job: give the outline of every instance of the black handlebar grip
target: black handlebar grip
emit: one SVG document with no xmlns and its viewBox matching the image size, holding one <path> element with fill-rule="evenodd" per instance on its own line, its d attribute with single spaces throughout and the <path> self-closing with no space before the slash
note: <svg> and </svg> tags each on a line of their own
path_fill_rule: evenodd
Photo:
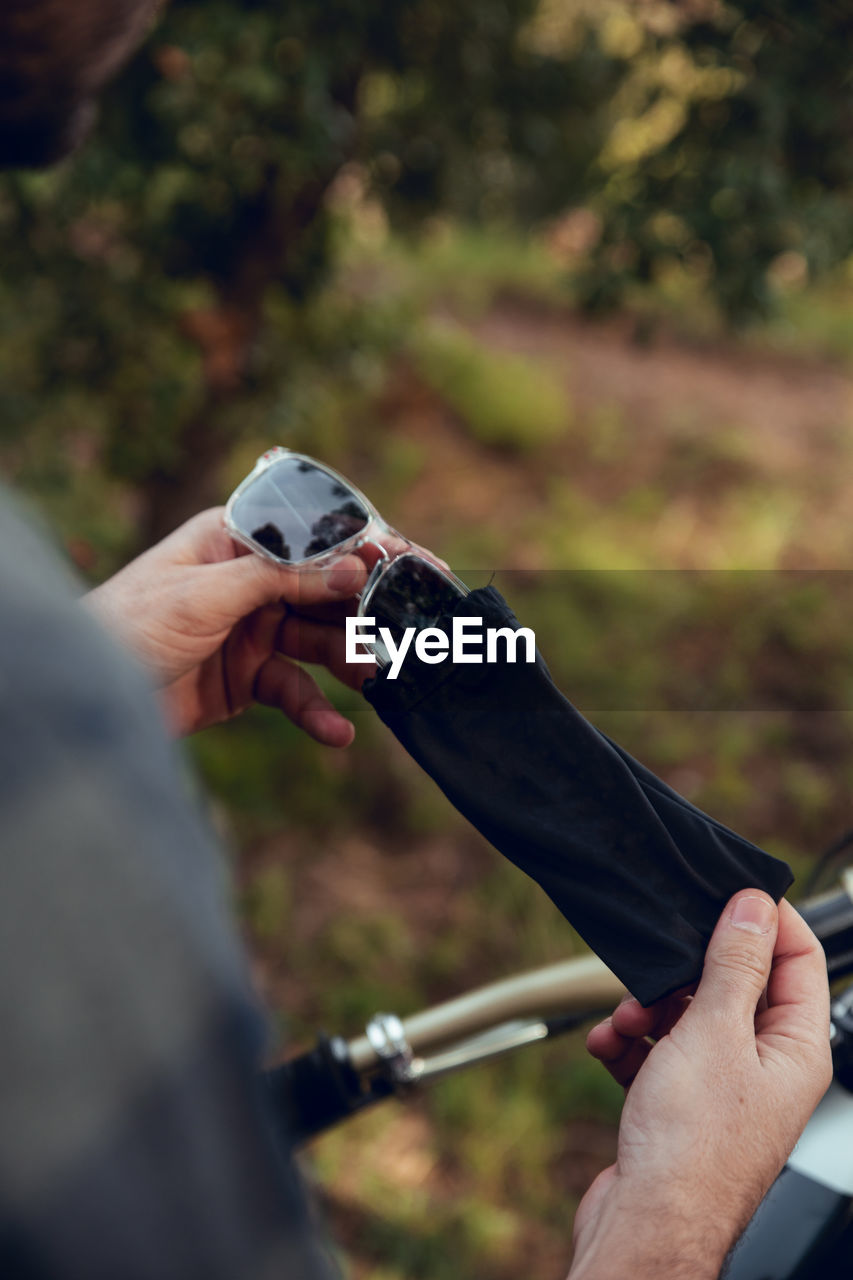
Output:
<svg viewBox="0 0 853 1280">
<path fill-rule="evenodd" d="M 381 1078 L 376 1078 L 366 1085 L 361 1081 L 350 1060 L 348 1045 L 342 1038 L 320 1035 L 314 1049 L 264 1073 L 262 1077 L 276 1126 L 283 1128 L 291 1145 L 297 1147 L 343 1120 L 389 1095 L 394 1090 Z"/>
<path fill-rule="evenodd" d="M 828 974 L 830 979 L 853 972 L 853 900 L 844 889 L 819 896 L 799 905 L 798 910 L 817 937 L 826 953 Z"/>
</svg>

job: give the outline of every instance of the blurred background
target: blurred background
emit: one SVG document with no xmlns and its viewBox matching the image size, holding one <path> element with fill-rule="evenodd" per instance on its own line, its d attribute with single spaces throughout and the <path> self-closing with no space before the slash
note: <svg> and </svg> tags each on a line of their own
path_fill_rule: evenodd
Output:
<svg viewBox="0 0 853 1280">
<path fill-rule="evenodd" d="M 806 873 L 813 854 L 851 823 L 853 644 L 848 574 L 853 540 L 853 99 L 847 7 L 836 3 L 576 0 L 269 0 L 174 0 L 146 47 L 105 100 L 97 132 L 80 156 L 51 173 L 5 176 L 0 191 L 0 468 L 34 498 L 83 575 L 94 583 L 201 507 L 222 501 L 263 449 L 276 442 L 315 454 L 352 478 L 395 526 L 436 551 L 475 586 L 495 575 L 568 694 L 600 725 L 696 803 Z M 484 981 L 584 950 L 549 902 L 461 821 L 354 693 L 333 693 L 358 726 L 357 744 L 341 755 L 323 751 L 273 715 L 259 711 L 190 743 L 233 860 L 234 893 L 261 989 L 280 1031 L 301 1047 L 321 1028 L 354 1036 L 379 1008 L 405 1013 Z M 621 1095 L 574 1037 L 438 1084 L 425 1100 L 368 1115 L 314 1145 L 307 1160 L 354 1279 L 564 1276 L 574 1206 L 595 1173 L 613 1159 Z"/>
</svg>

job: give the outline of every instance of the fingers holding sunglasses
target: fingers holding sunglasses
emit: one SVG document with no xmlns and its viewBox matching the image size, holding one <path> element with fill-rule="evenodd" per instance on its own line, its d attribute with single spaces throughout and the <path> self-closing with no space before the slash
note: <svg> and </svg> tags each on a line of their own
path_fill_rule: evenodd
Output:
<svg viewBox="0 0 853 1280">
<path fill-rule="evenodd" d="M 230 717 L 240 714 L 255 702 L 255 685 L 258 673 L 265 661 L 275 652 L 280 628 L 287 608 L 280 601 L 257 609 L 239 622 L 230 633 L 222 649 L 221 662 L 213 665 L 213 671 L 221 671 L 227 713 Z"/>
<path fill-rule="evenodd" d="M 359 601 L 355 596 L 325 603 L 292 605 L 288 607 L 288 613 L 297 618 L 302 618 L 343 628 L 347 617 L 357 615 Z"/>
<path fill-rule="evenodd" d="M 366 577 L 365 566 L 358 556 L 350 555 L 323 569 L 299 570 L 279 566 L 259 556 L 237 555 L 228 560 L 205 566 L 206 579 L 203 584 L 208 594 L 220 601 L 228 601 L 228 611 L 236 617 L 244 616 L 256 608 L 281 600 L 298 607 L 309 607 L 350 599 L 363 588 Z"/>
<path fill-rule="evenodd" d="M 263 664 L 258 673 L 254 687 L 255 700 L 263 705 L 282 711 L 292 722 L 321 744 L 340 749 L 351 744 L 355 735 L 355 729 L 351 722 L 333 707 L 309 673 L 277 652 Z"/>
<path fill-rule="evenodd" d="M 355 690 L 360 690 L 365 680 L 375 673 L 375 665 L 371 663 L 352 663 L 346 661 L 346 641 L 342 626 L 315 621 L 300 615 L 288 614 L 279 628 L 277 648 L 285 656 L 301 662 L 324 666 L 342 683 Z"/>
</svg>

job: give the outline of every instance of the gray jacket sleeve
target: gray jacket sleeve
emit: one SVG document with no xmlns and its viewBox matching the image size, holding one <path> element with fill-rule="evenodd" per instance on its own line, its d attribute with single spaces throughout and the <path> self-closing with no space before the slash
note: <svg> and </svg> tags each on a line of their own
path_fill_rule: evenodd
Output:
<svg viewBox="0 0 853 1280">
<path fill-rule="evenodd" d="M 0 1275 L 72 1280 L 244 1280 L 272 1276 L 317 1280 L 334 1272 L 316 1239 L 290 1154 L 273 1141 L 256 1080 L 264 1027 L 249 993 L 246 966 L 226 908 L 215 848 L 189 797 L 181 761 L 168 743 L 146 682 L 84 614 L 75 585 L 47 548 L 4 499 L 0 505 Z"/>
</svg>

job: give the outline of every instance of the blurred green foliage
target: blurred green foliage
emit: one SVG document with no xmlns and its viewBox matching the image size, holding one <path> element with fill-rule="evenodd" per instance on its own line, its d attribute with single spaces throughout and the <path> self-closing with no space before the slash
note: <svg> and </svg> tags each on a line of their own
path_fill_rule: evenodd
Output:
<svg viewBox="0 0 853 1280">
<path fill-rule="evenodd" d="M 7 366 L 17 376 L 0 404 L 6 464 L 22 481 L 44 489 L 45 440 L 73 449 L 80 433 L 110 475 L 135 489 L 138 542 L 147 542 L 220 494 L 225 459 L 258 423 L 282 422 L 299 409 L 289 394 L 294 372 L 318 340 L 302 313 L 334 262 L 335 187 L 342 198 L 354 183 L 376 194 L 400 220 L 411 224 L 440 209 L 470 208 L 501 199 L 508 130 L 520 148 L 527 131 L 541 140 L 535 158 L 552 165 L 568 151 L 592 157 L 593 135 L 580 125 L 589 95 L 602 92 L 597 77 L 566 76 L 561 62 L 526 47 L 520 37 L 534 9 L 533 0 L 485 0 L 461 7 L 446 0 L 342 0 L 328 5 L 175 0 L 144 50 L 105 98 L 99 130 L 80 155 L 51 175 L 14 174 L 0 186 L 2 318 Z M 323 352 L 327 367 L 356 358 L 357 333 L 340 349 L 332 340 Z"/>
<path fill-rule="evenodd" d="M 107 95 L 97 133 L 78 157 L 49 175 L 17 174 L 0 183 L 0 334 L 3 338 L 0 446 L 5 470 L 52 500 L 58 518 L 67 519 L 52 473 L 51 450 L 99 464 L 112 481 L 97 503 L 84 477 L 76 495 L 96 572 L 127 548 L 147 543 L 222 493 L 224 468 L 242 442 L 286 436 L 307 417 L 329 419 L 317 382 L 306 392 L 306 363 L 371 386 L 377 335 L 370 316 L 328 333 L 308 313 L 342 253 L 341 218 L 360 201 L 379 235 L 383 218 L 413 230 L 440 215 L 507 227 L 551 220 L 552 274 L 572 278 L 574 296 L 594 306 L 610 305 L 650 280 L 666 289 L 676 278 L 739 318 L 766 305 L 774 289 L 830 266 L 850 251 L 851 116 L 843 11 L 834 4 L 627 5 L 616 0 L 480 0 L 461 7 L 446 0 L 340 0 L 320 8 L 306 3 L 175 0 L 140 55 Z M 390 326 L 383 341 L 396 342 L 406 324 Z"/>
<path fill-rule="evenodd" d="M 602 306 L 621 299 L 634 280 L 662 279 L 672 269 L 683 271 L 711 290 L 728 316 L 739 321 L 770 308 L 775 280 L 820 273 L 850 254 L 853 177 L 853 90 L 849 58 L 849 11 L 831 0 L 805 5 L 789 0 L 765 4 L 739 0 L 733 3 L 610 5 L 598 29 L 601 48 L 616 59 L 626 72 L 608 108 L 612 124 L 588 187 L 601 220 L 601 235 L 582 288 L 588 301 Z M 544 5 L 554 27 L 546 47 L 560 38 L 560 21 L 577 7 L 556 2 Z"/>
<path fill-rule="evenodd" d="M 569 407 L 565 388 L 555 375 L 523 357 L 497 353 L 480 344 L 459 326 L 436 322 L 417 331 L 413 353 L 415 366 L 426 385 L 440 395 L 480 443 L 518 451 L 528 450 L 564 435 L 569 422 Z"/>
</svg>

